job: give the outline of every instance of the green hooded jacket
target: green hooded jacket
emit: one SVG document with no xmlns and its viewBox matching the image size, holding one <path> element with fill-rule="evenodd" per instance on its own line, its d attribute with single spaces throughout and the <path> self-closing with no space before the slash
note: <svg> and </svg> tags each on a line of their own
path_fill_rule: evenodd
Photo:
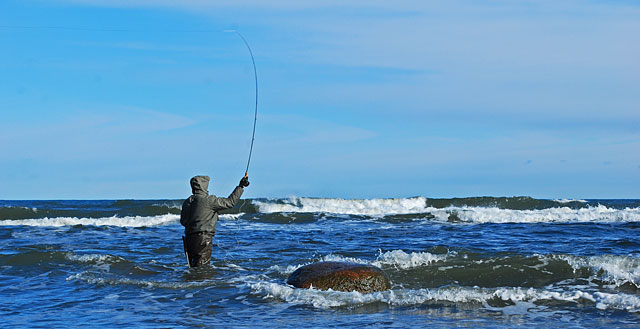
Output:
<svg viewBox="0 0 640 329">
<path fill-rule="evenodd" d="M 208 176 L 195 176 L 190 181 L 193 194 L 185 200 L 182 206 L 180 223 L 185 227 L 185 234 L 189 234 L 202 232 L 214 235 L 216 231 L 216 226 L 218 219 L 218 211 L 233 208 L 240 198 L 243 193 L 244 189 L 239 186 L 235 188 L 228 198 L 219 198 L 214 195 L 208 195 L 208 187 L 210 179 Z"/>
</svg>

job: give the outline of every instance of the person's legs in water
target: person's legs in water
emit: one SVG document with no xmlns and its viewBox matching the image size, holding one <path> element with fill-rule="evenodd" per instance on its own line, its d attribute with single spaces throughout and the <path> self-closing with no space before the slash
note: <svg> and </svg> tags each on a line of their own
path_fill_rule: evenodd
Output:
<svg viewBox="0 0 640 329">
<path fill-rule="evenodd" d="M 191 267 L 195 267 L 207 264 L 209 264 L 212 252 L 212 235 L 202 232 L 190 234 L 186 237 L 187 247 L 190 265 Z"/>
</svg>

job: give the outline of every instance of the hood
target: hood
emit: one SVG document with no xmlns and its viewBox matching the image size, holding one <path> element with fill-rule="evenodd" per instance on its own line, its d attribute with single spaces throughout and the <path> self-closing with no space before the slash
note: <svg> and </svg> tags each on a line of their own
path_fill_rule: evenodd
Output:
<svg viewBox="0 0 640 329">
<path fill-rule="evenodd" d="M 192 193 L 195 194 L 208 194 L 208 187 L 210 179 L 208 176 L 196 176 L 192 178 L 191 177 L 190 184 L 192 189 Z"/>
</svg>

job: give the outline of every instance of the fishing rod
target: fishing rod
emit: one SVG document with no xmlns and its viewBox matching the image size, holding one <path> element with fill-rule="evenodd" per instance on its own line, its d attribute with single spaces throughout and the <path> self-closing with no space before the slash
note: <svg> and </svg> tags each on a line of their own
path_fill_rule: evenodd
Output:
<svg viewBox="0 0 640 329">
<path fill-rule="evenodd" d="M 258 109 L 258 79 L 256 66 L 254 56 L 249 44 L 242 34 L 236 30 L 225 30 L 224 32 L 234 33 L 238 35 L 242 40 L 246 46 L 248 50 L 252 60 L 253 68 L 254 72 L 255 92 L 255 107 L 253 129 L 251 143 L 249 155 L 245 172 L 245 176 L 247 176 L 251 160 L 254 143 L 257 119 Z"/>
</svg>

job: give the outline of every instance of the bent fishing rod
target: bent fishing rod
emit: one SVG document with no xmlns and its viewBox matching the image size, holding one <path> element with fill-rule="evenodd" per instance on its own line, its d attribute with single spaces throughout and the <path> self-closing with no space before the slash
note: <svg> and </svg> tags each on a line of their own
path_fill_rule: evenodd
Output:
<svg viewBox="0 0 640 329">
<path fill-rule="evenodd" d="M 250 150 L 246 168 L 245 173 L 245 177 L 247 176 L 251 160 L 254 143 L 257 119 L 258 109 L 258 79 L 256 66 L 254 56 L 249 44 L 242 34 L 236 30 L 225 30 L 224 32 L 234 33 L 240 37 L 246 46 L 248 50 L 251 57 L 254 72 L 255 92 L 255 104 L 254 119 Z"/>
</svg>

